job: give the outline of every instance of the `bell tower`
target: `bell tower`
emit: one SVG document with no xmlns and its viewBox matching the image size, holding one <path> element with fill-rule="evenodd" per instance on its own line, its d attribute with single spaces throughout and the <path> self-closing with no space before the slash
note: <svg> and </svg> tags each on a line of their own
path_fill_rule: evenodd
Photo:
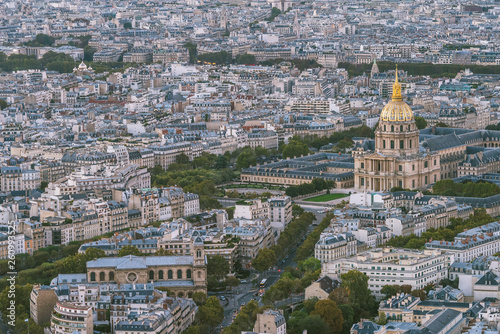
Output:
<svg viewBox="0 0 500 334">
<path fill-rule="evenodd" d="M 193 270 L 194 274 L 193 276 L 193 280 L 197 290 L 203 289 L 206 294 L 207 280 L 207 265 L 206 256 L 205 256 L 203 239 L 199 236 L 197 236 L 194 241 L 192 245 L 193 265 Z"/>
</svg>

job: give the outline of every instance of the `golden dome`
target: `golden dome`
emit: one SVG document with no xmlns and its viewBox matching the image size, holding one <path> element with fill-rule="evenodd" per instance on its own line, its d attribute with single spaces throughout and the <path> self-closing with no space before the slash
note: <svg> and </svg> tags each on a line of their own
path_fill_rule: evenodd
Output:
<svg viewBox="0 0 500 334">
<path fill-rule="evenodd" d="M 398 80 L 397 67 L 396 70 L 395 81 L 393 85 L 393 90 L 392 99 L 383 109 L 380 116 L 380 120 L 385 121 L 394 122 L 409 121 L 413 121 L 414 119 L 413 113 L 409 105 L 407 105 L 403 100 L 402 102 L 401 87 Z"/>
</svg>

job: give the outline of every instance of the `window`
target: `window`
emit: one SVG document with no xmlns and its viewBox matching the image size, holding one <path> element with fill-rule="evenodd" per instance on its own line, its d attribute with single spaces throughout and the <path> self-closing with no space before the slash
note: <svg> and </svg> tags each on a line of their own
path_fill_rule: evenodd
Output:
<svg viewBox="0 0 500 334">
<path fill-rule="evenodd" d="M 400 125 L 400 132 L 403 132 L 403 125 Z"/>
<path fill-rule="evenodd" d="M 402 165 L 399 165 L 399 171 L 402 171 Z"/>
<path fill-rule="evenodd" d="M 415 165 L 413 163 L 412 168 L 413 172 L 415 169 Z"/>
<path fill-rule="evenodd" d="M 386 146 L 386 142 L 387 141 L 383 140 L 383 147 L 385 150 Z"/>
<path fill-rule="evenodd" d="M 150 280 L 154 280 L 154 272 L 155 271 L 151 270 L 149 272 L 149 278 Z"/>
<path fill-rule="evenodd" d="M 164 278 L 164 274 L 162 270 L 161 269 L 158 273 L 158 279 L 160 279 L 160 280 Z"/>
<path fill-rule="evenodd" d="M 182 270 L 179 269 L 177 272 L 177 279 L 182 279 Z"/>
<path fill-rule="evenodd" d="M 391 132 L 394 132 L 394 127 L 395 126 L 391 125 Z"/>
<path fill-rule="evenodd" d="M 436 182 L 436 175 L 434 175 L 434 182 Z"/>
<path fill-rule="evenodd" d="M 398 186 L 402 188 L 403 186 L 402 180 L 399 180 L 398 182 Z"/>
<path fill-rule="evenodd" d="M 412 180 L 412 188 L 415 188 L 415 180 Z"/>
<path fill-rule="evenodd" d="M 361 166 L 361 168 L 364 169 L 364 163 L 362 161 Z"/>
<path fill-rule="evenodd" d="M 400 140 L 400 149 L 404 149 L 404 140 Z"/>
<path fill-rule="evenodd" d="M 168 279 L 173 279 L 173 271 L 172 270 L 168 270 Z"/>
<path fill-rule="evenodd" d="M 425 184 L 428 184 L 428 176 L 425 176 Z"/>
<path fill-rule="evenodd" d="M 99 280 L 101 281 L 105 281 L 105 273 L 104 272 L 100 272 L 99 276 Z"/>
<path fill-rule="evenodd" d="M 109 281 L 114 281 L 114 272 L 109 272 Z"/>
<path fill-rule="evenodd" d="M 395 147 L 394 142 L 394 140 L 392 140 L 390 141 L 390 145 L 391 147 L 389 148 L 394 149 L 395 148 L 394 145 Z"/>
<path fill-rule="evenodd" d="M 409 148 L 413 147 L 412 146 L 412 140 L 409 140 Z"/>
<path fill-rule="evenodd" d="M 198 279 L 201 279 L 201 271 L 198 271 L 197 274 Z"/>
<path fill-rule="evenodd" d="M 434 165 L 436 165 L 436 160 L 434 160 Z"/>
<path fill-rule="evenodd" d="M 95 282 L 96 280 L 96 276 L 95 272 L 92 272 L 90 275 L 90 281 L 91 281 Z"/>
<path fill-rule="evenodd" d="M 361 186 L 364 186 L 364 178 L 362 177 L 361 176 L 360 181 Z"/>
<path fill-rule="evenodd" d="M 191 275 L 192 277 L 191 272 L 191 271 L 189 268 L 186 272 L 186 278 L 191 279 Z"/>
<path fill-rule="evenodd" d="M 428 163 L 426 160 L 424 163 L 424 168 L 427 168 L 428 167 Z"/>
</svg>

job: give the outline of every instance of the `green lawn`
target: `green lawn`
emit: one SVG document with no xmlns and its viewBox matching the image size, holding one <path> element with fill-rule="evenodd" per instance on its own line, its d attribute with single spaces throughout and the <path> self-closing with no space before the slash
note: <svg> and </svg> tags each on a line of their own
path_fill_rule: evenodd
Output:
<svg viewBox="0 0 500 334">
<path fill-rule="evenodd" d="M 347 194 L 339 193 L 336 193 L 332 194 L 327 194 L 321 195 L 314 197 L 306 199 L 305 200 L 305 201 L 316 202 L 325 202 L 341 198 L 346 197 L 349 195 Z"/>
</svg>

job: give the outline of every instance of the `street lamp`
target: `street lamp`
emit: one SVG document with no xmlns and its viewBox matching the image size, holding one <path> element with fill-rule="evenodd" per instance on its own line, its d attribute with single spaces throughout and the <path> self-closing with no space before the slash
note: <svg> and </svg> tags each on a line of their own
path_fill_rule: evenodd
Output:
<svg viewBox="0 0 500 334">
<path fill-rule="evenodd" d="M 25 323 L 26 321 L 28 324 L 28 334 L 29 334 L 30 330 L 29 323 L 29 318 L 25 319 Z"/>
</svg>

